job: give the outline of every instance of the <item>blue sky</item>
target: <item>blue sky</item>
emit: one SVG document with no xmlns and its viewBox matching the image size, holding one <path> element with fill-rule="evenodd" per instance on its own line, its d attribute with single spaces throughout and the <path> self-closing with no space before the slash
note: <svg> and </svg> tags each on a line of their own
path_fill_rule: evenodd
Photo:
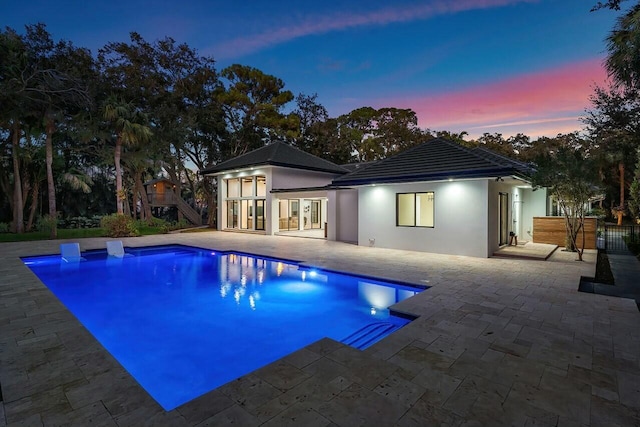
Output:
<svg viewBox="0 0 640 427">
<path fill-rule="evenodd" d="M 606 75 L 601 65 L 606 53 L 604 39 L 613 26 L 617 13 L 610 11 L 589 12 L 595 0 L 447 0 L 350 2 L 331 0 L 322 2 L 256 1 L 167 1 L 113 0 L 108 2 L 32 0 L 26 3 L 4 2 L 0 6 L 0 23 L 22 32 L 25 24 L 43 22 L 56 39 L 67 39 L 94 52 L 109 41 L 127 41 L 129 32 L 136 31 L 149 41 L 169 36 L 198 50 L 200 54 L 215 57 L 218 70 L 233 63 L 249 65 L 281 78 L 293 93 L 318 94 L 318 99 L 334 117 L 362 106 L 410 108 L 417 112 L 420 126 L 434 130 L 466 131 L 474 138 L 485 132 L 509 134 L 524 133 L 534 137 L 580 130 L 582 126 L 578 119 L 588 107 L 594 84 L 605 85 Z"/>
</svg>

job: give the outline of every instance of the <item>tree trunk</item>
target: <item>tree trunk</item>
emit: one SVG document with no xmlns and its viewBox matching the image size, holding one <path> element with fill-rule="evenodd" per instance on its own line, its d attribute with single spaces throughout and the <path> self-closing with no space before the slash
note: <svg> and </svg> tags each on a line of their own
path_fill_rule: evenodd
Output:
<svg viewBox="0 0 640 427">
<path fill-rule="evenodd" d="M 134 220 L 138 219 L 138 202 L 139 198 L 138 183 L 139 177 L 138 179 L 139 172 L 135 171 L 133 175 L 134 183 L 132 198 L 132 216 Z M 143 220 L 143 213 L 141 208 L 139 218 Z"/>
<path fill-rule="evenodd" d="M 117 213 L 121 215 L 124 214 L 123 198 L 124 194 L 122 186 L 122 177 L 120 161 L 121 157 L 122 138 L 119 134 L 116 141 L 114 156 L 115 169 L 116 177 L 116 199 Z"/>
<path fill-rule="evenodd" d="M 33 226 L 34 221 L 38 206 L 40 185 L 39 182 L 35 181 L 31 192 L 32 203 L 31 203 L 29 215 L 26 227 L 26 231 L 31 231 Z"/>
<path fill-rule="evenodd" d="M 141 198 L 142 210 L 141 214 L 144 213 L 144 219 L 148 221 L 152 218 L 151 209 L 149 201 L 142 181 L 141 176 L 136 176 L 136 185 Z"/>
<path fill-rule="evenodd" d="M 14 195 L 13 228 L 16 233 L 24 233 L 23 200 L 20 170 L 19 157 L 20 126 L 19 122 L 16 119 L 13 124 L 12 151 L 13 168 L 14 178 Z"/>
<path fill-rule="evenodd" d="M 585 249 L 586 237 L 586 232 L 584 224 L 585 219 L 584 217 L 584 213 L 582 213 L 581 216 L 581 222 L 582 226 L 581 231 L 582 241 L 582 245 L 578 252 L 579 260 L 579 261 L 583 261 L 583 254 Z"/>
<path fill-rule="evenodd" d="M 620 203 L 619 208 L 617 211 L 617 224 L 618 226 L 622 225 L 622 221 L 624 212 L 625 194 L 625 169 L 624 162 L 620 161 L 618 166 L 620 175 Z"/>
<path fill-rule="evenodd" d="M 50 238 L 53 239 L 57 238 L 57 221 L 53 221 L 53 219 L 57 219 L 57 210 L 56 203 L 55 186 L 52 168 L 53 160 L 53 154 L 52 135 L 55 129 L 55 124 L 53 119 L 49 117 L 46 124 L 46 138 L 45 142 L 46 152 L 46 163 L 47 185 L 48 202 L 49 210 L 49 215 L 51 218 Z"/>
<path fill-rule="evenodd" d="M 122 199 L 123 207 L 123 214 L 128 216 L 132 216 L 131 207 L 131 206 L 128 199 L 128 194 L 127 192 L 123 192 L 123 201 Z"/>
<path fill-rule="evenodd" d="M 210 227 L 217 228 L 217 208 L 214 195 L 212 195 L 207 199 L 209 200 L 207 208 L 208 216 L 208 224 Z"/>
</svg>

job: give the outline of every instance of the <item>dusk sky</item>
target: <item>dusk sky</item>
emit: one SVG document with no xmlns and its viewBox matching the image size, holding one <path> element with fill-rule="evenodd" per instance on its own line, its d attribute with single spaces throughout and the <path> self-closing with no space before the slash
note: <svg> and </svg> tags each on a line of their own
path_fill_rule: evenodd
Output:
<svg viewBox="0 0 640 427">
<path fill-rule="evenodd" d="M 31 0 L 23 3 L 4 1 L 0 4 L 0 24 L 23 32 L 25 24 L 44 22 L 55 39 L 68 39 L 94 53 L 108 41 L 128 41 L 128 33 L 137 30 L 148 42 L 169 36 L 194 48 L 202 55 L 214 57 L 218 71 L 233 63 L 252 66 L 282 79 L 293 93 L 318 94 L 318 99 L 333 118 L 361 106 L 411 108 L 418 114 L 419 126 L 433 130 L 466 131 L 473 137 L 497 132 L 507 136 L 522 132 L 534 138 L 581 130 L 579 118 L 588 107 L 594 84 L 606 85 L 606 73 L 601 65 L 607 52 L 605 39 L 620 12 L 605 11 L 589 12 L 596 0 L 469 0 L 377 1 L 355 2 L 328 0 L 320 2 L 252 1 L 167 1 L 115 0 L 107 1 Z"/>
</svg>

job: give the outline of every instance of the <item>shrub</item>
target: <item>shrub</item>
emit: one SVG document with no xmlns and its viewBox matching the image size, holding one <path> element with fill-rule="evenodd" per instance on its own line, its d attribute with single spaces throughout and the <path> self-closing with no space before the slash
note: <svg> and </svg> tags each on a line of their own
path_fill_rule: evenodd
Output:
<svg viewBox="0 0 640 427">
<path fill-rule="evenodd" d="M 176 230 L 190 227 L 190 222 L 183 218 L 178 221 L 171 223 L 169 227 L 170 230 Z"/>
<path fill-rule="evenodd" d="M 4 223 L 0 222 L 0 233 L 7 233 L 10 231 L 10 227 L 9 223 Z"/>
<path fill-rule="evenodd" d="M 93 228 L 100 228 L 101 226 L 101 221 L 103 217 L 102 215 L 95 215 L 90 218 L 90 227 Z"/>
<path fill-rule="evenodd" d="M 123 237 L 138 236 L 140 233 L 133 219 L 129 216 L 117 214 L 113 214 L 111 215 L 102 217 L 101 222 L 101 226 L 104 230 L 106 235 L 109 237 Z"/>
<path fill-rule="evenodd" d="M 594 208 L 589 212 L 584 215 L 587 216 L 594 216 L 598 218 L 599 219 L 603 219 L 607 216 L 607 212 L 606 210 L 602 208 L 597 207 L 595 208 Z"/>
<path fill-rule="evenodd" d="M 92 228 L 96 228 L 100 227 L 102 217 L 98 215 L 95 215 L 89 218 L 82 216 L 58 220 L 58 224 L 59 228 L 70 229 Z"/>
<path fill-rule="evenodd" d="M 167 221 L 163 219 L 154 217 L 149 218 L 151 219 L 146 220 L 142 221 L 148 226 L 153 227 L 163 227 L 168 225 Z"/>
<path fill-rule="evenodd" d="M 36 225 L 36 229 L 41 232 L 50 232 L 57 227 L 58 219 L 55 217 L 49 215 L 45 215 L 40 217 L 37 221 Z"/>
</svg>

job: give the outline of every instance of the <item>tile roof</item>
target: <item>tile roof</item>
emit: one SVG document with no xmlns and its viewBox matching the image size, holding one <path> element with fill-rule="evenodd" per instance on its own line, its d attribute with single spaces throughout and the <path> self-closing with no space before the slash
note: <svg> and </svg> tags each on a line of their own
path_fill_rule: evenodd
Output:
<svg viewBox="0 0 640 427">
<path fill-rule="evenodd" d="M 290 145 L 283 142 L 275 142 L 237 157 L 201 170 L 200 174 L 211 174 L 226 171 L 245 168 L 254 166 L 269 165 L 325 172 L 339 174 L 346 174 L 348 170 L 331 162 L 302 151 Z"/>
<path fill-rule="evenodd" d="M 337 178 L 332 183 L 337 186 L 350 185 L 361 185 L 377 183 L 428 181 L 457 178 L 494 178 L 514 175 L 526 180 L 533 172 L 533 168 L 523 163 L 498 154 L 484 148 L 477 148 L 471 149 L 447 140 L 436 138 L 388 158 L 359 169 Z"/>
</svg>

